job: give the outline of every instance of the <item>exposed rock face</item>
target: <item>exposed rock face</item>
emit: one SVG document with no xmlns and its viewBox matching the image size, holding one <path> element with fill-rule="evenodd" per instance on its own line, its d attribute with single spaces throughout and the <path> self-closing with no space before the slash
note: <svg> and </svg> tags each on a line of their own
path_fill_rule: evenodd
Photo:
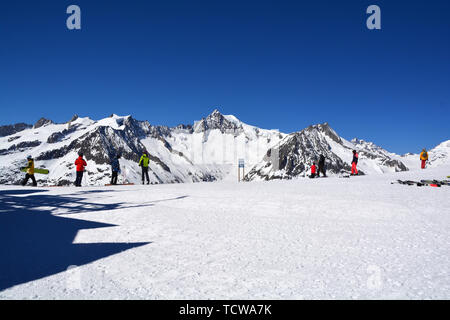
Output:
<svg viewBox="0 0 450 320">
<path fill-rule="evenodd" d="M 70 128 L 68 129 L 64 129 L 63 131 L 59 132 L 55 132 L 50 135 L 47 140 L 47 143 L 51 143 L 50 144 L 62 141 L 65 137 L 77 131 L 78 125 L 73 125 L 75 126 L 70 126 Z"/>
<path fill-rule="evenodd" d="M 7 149 L 1 149 L 0 151 L 0 155 L 4 155 L 15 152 L 22 152 L 34 147 L 38 146 L 42 143 L 38 140 L 34 140 L 36 141 L 28 141 L 19 143 L 11 146 Z"/>
<path fill-rule="evenodd" d="M 294 177 L 302 175 L 309 169 L 313 162 L 317 163 L 321 155 L 325 155 L 327 171 L 333 173 L 338 173 L 342 170 L 349 170 L 350 166 L 330 150 L 332 149 L 325 137 L 327 136 L 334 141 L 341 142 L 341 140 L 333 130 L 326 124 L 309 127 L 299 132 L 293 133 L 280 142 L 278 146 L 270 149 L 260 164 L 254 167 L 246 176 L 246 180 L 262 179 L 262 180 L 285 179 L 291 179 Z"/>
<path fill-rule="evenodd" d="M 71 119 L 70 121 L 69 119 L 69 123 L 70 123 L 78 119 L 79 117 L 76 113 Z"/>
<path fill-rule="evenodd" d="M 371 142 L 367 142 L 363 140 L 357 139 L 356 138 L 351 140 L 351 141 L 356 147 L 359 151 L 360 156 L 366 157 L 374 160 L 378 160 L 380 164 L 388 167 L 392 167 L 396 172 L 409 171 L 405 164 L 403 164 L 400 160 L 392 159 L 392 154 L 391 154 L 382 148 L 378 146 Z"/>
<path fill-rule="evenodd" d="M 15 136 L 8 138 L 8 140 L 6 141 L 11 142 L 15 140 L 20 139 L 20 136 Z"/>
<path fill-rule="evenodd" d="M 377 172 L 394 171 L 406 171 L 409 169 L 399 160 L 394 158 L 394 155 L 370 142 L 366 142 L 362 140 L 354 139 L 350 142 L 343 139 L 326 123 L 322 124 L 311 126 L 299 132 L 291 134 L 282 140 L 277 147 L 271 148 L 259 164 L 253 167 L 248 173 L 245 178 L 247 180 L 291 179 L 298 176 L 304 176 L 309 174 L 310 168 L 314 161 L 317 165 L 320 155 L 324 155 L 326 159 L 326 169 L 328 173 L 337 174 L 344 171 L 347 172 L 351 170 L 352 149 L 356 149 L 359 155 L 359 174 L 365 174 L 366 168 L 377 168 Z"/>
<path fill-rule="evenodd" d="M 44 126 L 51 124 L 53 124 L 53 121 L 48 119 L 42 118 L 38 120 L 33 127 L 35 129 L 37 129 Z"/>
<path fill-rule="evenodd" d="M 227 119 L 216 109 L 210 115 L 196 123 L 195 122 L 194 128 L 194 132 L 205 132 L 209 130 L 219 129 L 223 133 L 234 133 L 243 129 L 240 125 Z"/>
<path fill-rule="evenodd" d="M 0 126 L 0 137 L 5 137 L 22 131 L 26 129 L 28 129 L 32 127 L 33 126 L 28 124 L 22 123 L 16 123 L 18 124 L 10 125 Z"/>
</svg>

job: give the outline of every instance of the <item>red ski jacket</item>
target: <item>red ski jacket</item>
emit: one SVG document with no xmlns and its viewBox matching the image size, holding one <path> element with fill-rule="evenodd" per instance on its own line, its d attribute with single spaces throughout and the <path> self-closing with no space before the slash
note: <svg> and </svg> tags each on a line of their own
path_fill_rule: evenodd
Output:
<svg viewBox="0 0 450 320">
<path fill-rule="evenodd" d="M 352 163 L 358 164 L 356 163 L 358 163 L 358 159 L 359 157 L 357 153 L 356 152 L 353 156 Z"/>
<path fill-rule="evenodd" d="M 316 167 L 317 166 L 313 165 L 311 167 L 311 173 L 314 174 L 316 173 Z"/>
<path fill-rule="evenodd" d="M 80 157 L 75 161 L 76 169 L 77 172 L 84 171 L 84 167 L 88 165 L 87 164 L 85 160 L 81 157 Z"/>
</svg>

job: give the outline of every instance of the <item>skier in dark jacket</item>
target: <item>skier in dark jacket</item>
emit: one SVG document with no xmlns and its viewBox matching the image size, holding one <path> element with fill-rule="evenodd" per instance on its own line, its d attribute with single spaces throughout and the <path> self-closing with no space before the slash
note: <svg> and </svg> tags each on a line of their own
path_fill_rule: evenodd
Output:
<svg viewBox="0 0 450 320">
<path fill-rule="evenodd" d="M 81 183 L 83 175 L 85 168 L 87 165 L 86 161 L 83 158 L 83 154 L 81 151 L 77 154 L 80 156 L 76 159 L 75 163 L 76 167 L 76 177 L 75 186 L 80 187 L 81 187 Z"/>
<path fill-rule="evenodd" d="M 121 156 L 122 155 L 118 154 L 111 160 L 112 173 L 111 184 L 113 185 L 117 185 L 118 173 L 120 173 L 120 167 L 119 160 Z"/>
<path fill-rule="evenodd" d="M 144 178 L 148 179 L 147 180 L 147 184 L 150 184 L 148 171 L 149 167 L 149 159 L 147 151 L 144 151 L 142 156 L 141 157 L 139 162 L 139 166 L 141 166 L 142 170 L 142 184 L 146 183 Z"/>
<path fill-rule="evenodd" d="M 357 165 L 358 161 L 358 157 L 359 157 L 357 152 L 355 151 L 357 150 L 353 150 L 353 155 L 352 164 L 351 175 L 358 175 Z"/>
<path fill-rule="evenodd" d="M 326 177 L 325 160 L 324 154 L 323 156 L 321 153 L 318 163 L 318 169 L 317 176 L 320 177 L 320 173 L 322 173 L 323 176 Z"/>
<path fill-rule="evenodd" d="M 26 171 L 26 175 L 24 179 L 21 184 L 23 185 L 21 186 L 25 186 L 30 178 L 32 179 L 33 185 L 33 186 L 37 186 L 37 183 L 34 174 L 34 159 L 30 156 L 27 157 L 28 162 L 27 166 L 24 168 L 28 171 Z"/>
</svg>

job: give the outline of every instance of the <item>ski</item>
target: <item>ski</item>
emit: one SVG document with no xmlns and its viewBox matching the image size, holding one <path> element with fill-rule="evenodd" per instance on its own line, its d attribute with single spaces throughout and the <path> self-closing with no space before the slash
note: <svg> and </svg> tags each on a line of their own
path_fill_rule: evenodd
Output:
<svg viewBox="0 0 450 320">
<path fill-rule="evenodd" d="M 423 184 L 412 181 L 406 181 L 398 180 L 390 183 L 393 184 L 397 184 L 406 185 L 415 186 L 413 185 L 419 186 L 423 186 L 421 185 Z"/>
<path fill-rule="evenodd" d="M 115 185 L 111 184 L 105 184 L 105 186 L 125 186 L 134 185 L 134 183 L 124 183 L 122 184 L 113 184 Z"/>
<path fill-rule="evenodd" d="M 450 182 L 445 181 L 433 180 L 421 180 L 422 183 L 433 184 L 446 185 L 450 185 Z"/>
<path fill-rule="evenodd" d="M 338 177 L 341 178 L 350 178 L 351 174 L 351 173 L 352 172 L 348 171 L 342 169 L 339 173 Z"/>
<path fill-rule="evenodd" d="M 391 184 L 396 183 L 404 185 L 413 185 L 422 186 L 422 184 L 421 183 L 409 180 L 397 180 L 396 182 L 392 182 Z"/>
<path fill-rule="evenodd" d="M 398 181 L 391 182 L 391 184 L 395 184 L 395 183 L 411 186 L 417 186 L 419 187 L 423 185 L 421 183 L 409 180 L 396 180 Z"/>
<path fill-rule="evenodd" d="M 362 175 L 356 174 L 344 173 L 343 175 L 342 172 L 339 176 L 339 178 L 348 178 L 353 177 L 360 176 Z"/>
</svg>

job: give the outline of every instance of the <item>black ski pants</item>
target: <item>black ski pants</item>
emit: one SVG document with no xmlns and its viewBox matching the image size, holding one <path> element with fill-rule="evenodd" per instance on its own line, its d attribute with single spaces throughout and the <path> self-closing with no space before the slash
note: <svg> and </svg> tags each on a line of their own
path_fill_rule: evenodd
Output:
<svg viewBox="0 0 450 320">
<path fill-rule="evenodd" d="M 142 166 L 142 183 L 146 182 L 145 181 L 144 177 L 145 179 L 146 177 L 148 184 L 149 182 L 149 180 L 148 167 L 146 167 Z"/>
<path fill-rule="evenodd" d="M 75 186 L 80 187 L 81 187 L 81 183 L 83 175 L 83 171 L 77 171 L 76 173 L 76 177 Z"/>
<path fill-rule="evenodd" d="M 112 175 L 111 182 L 112 185 L 116 185 L 117 184 L 118 176 L 118 172 L 116 171 L 112 171 Z"/>
<path fill-rule="evenodd" d="M 22 182 L 22 186 L 25 186 L 30 178 L 32 179 L 33 185 L 33 186 L 37 186 L 37 184 L 34 174 L 29 174 L 27 173 L 23 181 Z"/>
<path fill-rule="evenodd" d="M 326 171 L 324 166 L 319 166 L 318 168 L 318 172 L 317 174 L 319 177 L 321 172 L 323 176 L 326 177 Z"/>
</svg>

